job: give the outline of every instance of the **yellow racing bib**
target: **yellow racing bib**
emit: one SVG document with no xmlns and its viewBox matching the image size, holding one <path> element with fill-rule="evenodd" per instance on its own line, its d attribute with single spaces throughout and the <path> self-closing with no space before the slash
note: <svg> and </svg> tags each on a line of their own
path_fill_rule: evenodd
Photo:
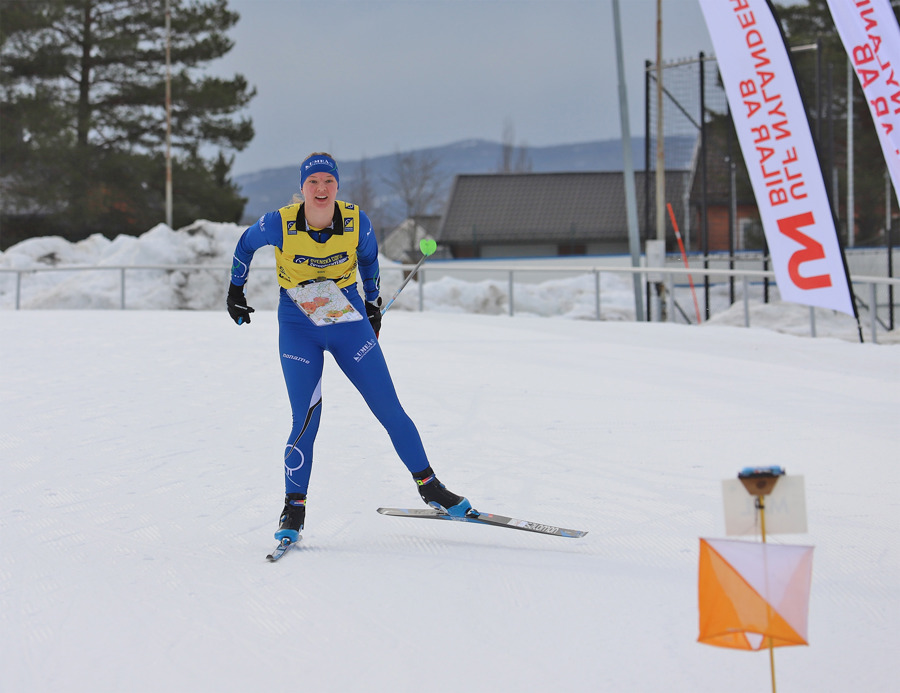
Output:
<svg viewBox="0 0 900 693">
<path fill-rule="evenodd" d="M 293 204 L 279 209 L 283 228 L 282 248 L 275 247 L 275 254 L 279 285 L 287 289 L 308 281 L 330 279 L 342 288 L 354 285 L 356 280 L 358 235 L 359 231 L 359 210 L 355 205 L 336 200 L 335 225 L 331 236 L 324 244 L 314 240 L 307 230 L 305 218 L 301 212 L 301 204 Z"/>
</svg>

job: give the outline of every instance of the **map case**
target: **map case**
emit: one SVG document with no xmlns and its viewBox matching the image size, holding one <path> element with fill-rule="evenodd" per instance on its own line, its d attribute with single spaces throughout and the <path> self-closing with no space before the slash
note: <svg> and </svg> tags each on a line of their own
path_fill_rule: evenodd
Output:
<svg viewBox="0 0 900 693">
<path fill-rule="evenodd" d="M 332 280 L 319 280 L 302 284 L 296 287 L 286 290 L 287 294 L 306 316 L 317 326 L 323 326 L 346 322 L 362 320 L 363 316 L 354 308 L 347 298 Z"/>
</svg>

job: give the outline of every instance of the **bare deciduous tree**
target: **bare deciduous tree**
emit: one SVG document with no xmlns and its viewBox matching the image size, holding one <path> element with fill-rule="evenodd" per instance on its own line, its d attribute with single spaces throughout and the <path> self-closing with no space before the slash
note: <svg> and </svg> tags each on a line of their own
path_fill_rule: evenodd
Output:
<svg viewBox="0 0 900 693">
<path fill-rule="evenodd" d="M 348 187 L 347 196 L 347 201 L 352 202 L 365 211 L 370 217 L 377 212 L 377 203 L 376 194 L 371 180 L 368 174 L 367 160 L 364 156 L 360 161 L 358 172 Z"/>
<path fill-rule="evenodd" d="M 501 156 L 498 169 L 498 173 L 526 173 L 532 171 L 532 163 L 528 154 L 527 148 L 524 144 L 520 145 L 517 152 L 515 145 L 515 133 L 513 124 L 511 119 L 507 118 L 504 122 L 501 146 Z"/>
<path fill-rule="evenodd" d="M 405 207 L 406 218 L 427 214 L 439 203 L 443 201 L 445 193 L 444 176 L 438 169 L 439 161 L 435 155 L 422 152 L 401 153 L 396 154 L 393 173 L 384 179 L 386 186 L 399 196 Z"/>
<path fill-rule="evenodd" d="M 378 196 L 368 170 L 367 160 L 364 156 L 360 161 L 359 167 L 354 177 L 347 187 L 346 195 L 343 199 L 356 205 L 367 214 L 379 238 L 383 235 L 385 227 L 388 225 L 383 207 L 379 201 Z"/>
</svg>

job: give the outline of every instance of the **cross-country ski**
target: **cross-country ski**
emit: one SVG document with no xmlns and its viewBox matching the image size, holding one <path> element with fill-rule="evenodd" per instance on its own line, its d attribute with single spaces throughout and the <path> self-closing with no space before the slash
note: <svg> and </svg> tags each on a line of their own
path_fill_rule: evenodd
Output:
<svg viewBox="0 0 900 693">
<path fill-rule="evenodd" d="M 383 508 L 377 508 L 380 514 L 391 516 L 425 519 L 445 520 L 495 526 L 555 536 L 571 538 L 579 538 L 586 535 L 588 531 L 563 528 L 547 524 L 524 520 L 488 513 L 480 513 L 475 510 L 464 516 L 454 516 L 436 509 L 424 508 Z"/>
</svg>

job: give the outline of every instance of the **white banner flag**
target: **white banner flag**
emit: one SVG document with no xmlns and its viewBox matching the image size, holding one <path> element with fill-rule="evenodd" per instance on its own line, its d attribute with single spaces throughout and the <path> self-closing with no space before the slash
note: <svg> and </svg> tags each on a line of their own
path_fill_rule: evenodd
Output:
<svg viewBox="0 0 900 693">
<path fill-rule="evenodd" d="M 863 91 L 876 127 L 895 191 L 900 195 L 900 30 L 889 0 L 827 0 L 835 24 Z"/>
<path fill-rule="evenodd" d="M 741 148 L 751 181 L 773 264 L 773 269 L 782 300 L 832 309 L 856 316 L 849 280 L 811 133 L 784 41 L 769 4 L 764 0 L 699 0 L 715 50 Z"/>
</svg>

